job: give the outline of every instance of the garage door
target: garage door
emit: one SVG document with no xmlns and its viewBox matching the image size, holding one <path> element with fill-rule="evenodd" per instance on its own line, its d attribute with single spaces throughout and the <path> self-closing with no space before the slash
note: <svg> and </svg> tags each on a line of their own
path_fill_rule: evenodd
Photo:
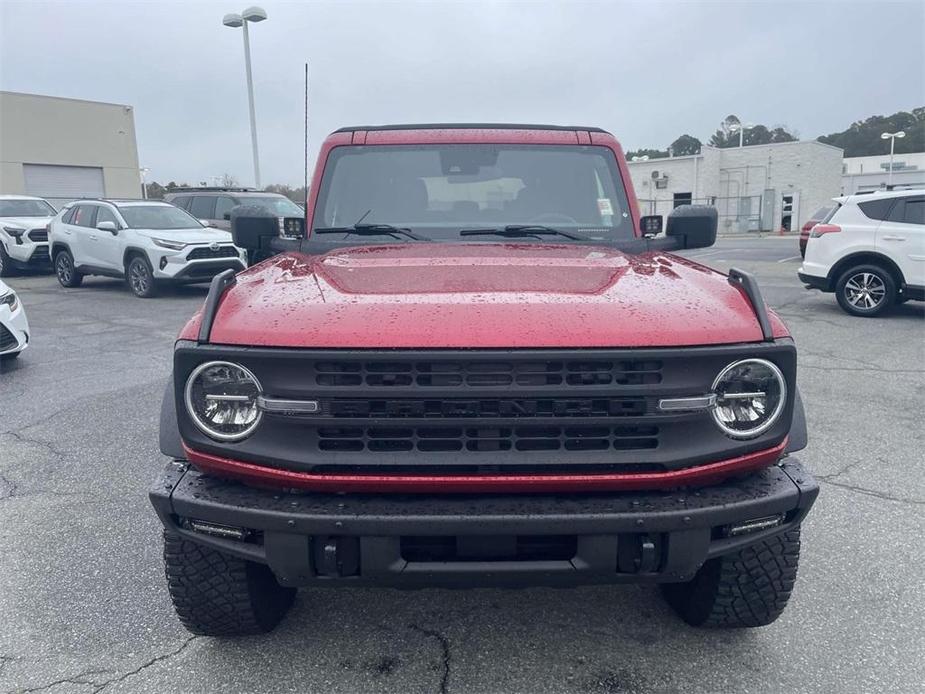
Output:
<svg viewBox="0 0 925 694">
<path fill-rule="evenodd" d="M 25 194 L 57 200 L 70 200 L 87 197 L 105 197 L 102 168 L 95 167 L 62 166 L 52 165 L 23 164 Z"/>
</svg>

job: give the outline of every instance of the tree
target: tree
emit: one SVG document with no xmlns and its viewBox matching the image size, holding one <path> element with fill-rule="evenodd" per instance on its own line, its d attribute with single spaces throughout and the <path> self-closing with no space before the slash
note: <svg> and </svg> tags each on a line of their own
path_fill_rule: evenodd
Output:
<svg viewBox="0 0 925 694">
<path fill-rule="evenodd" d="M 224 188 L 231 188 L 240 187 L 240 183 L 236 176 L 226 172 L 220 177 L 219 185 Z"/>
<path fill-rule="evenodd" d="M 626 158 L 629 162 L 635 157 L 647 156 L 651 159 L 667 158 L 669 154 L 667 150 L 661 150 L 642 148 L 643 149 L 634 150 L 626 152 Z"/>
<path fill-rule="evenodd" d="M 846 157 L 878 155 L 888 154 L 890 150 L 890 141 L 881 139 L 882 132 L 896 132 L 900 130 L 905 132 L 905 138 L 895 140 L 895 150 L 896 154 L 925 151 L 925 107 L 918 107 L 909 112 L 901 111 L 888 116 L 872 116 L 864 120 L 852 123 L 846 130 L 818 137 L 818 141 L 842 148 Z"/>
<path fill-rule="evenodd" d="M 675 156 L 683 156 L 699 154 L 703 145 L 699 139 L 688 134 L 683 134 L 676 139 L 669 147 L 670 152 Z"/>
<path fill-rule="evenodd" d="M 304 205 L 307 198 L 307 189 L 301 186 L 297 188 L 293 188 L 285 184 L 269 184 L 263 189 L 267 192 L 282 194 L 297 204 Z"/>
<path fill-rule="evenodd" d="M 797 141 L 797 137 L 787 129 L 786 125 L 777 125 L 770 129 L 766 126 L 761 124 L 746 126 L 742 138 L 743 146 L 760 145 L 781 142 Z M 716 147 L 723 148 L 738 147 L 740 140 L 739 128 L 744 127 L 739 118 L 734 115 L 729 115 L 723 121 L 720 128 L 715 131 L 710 140 L 710 144 Z"/>
</svg>

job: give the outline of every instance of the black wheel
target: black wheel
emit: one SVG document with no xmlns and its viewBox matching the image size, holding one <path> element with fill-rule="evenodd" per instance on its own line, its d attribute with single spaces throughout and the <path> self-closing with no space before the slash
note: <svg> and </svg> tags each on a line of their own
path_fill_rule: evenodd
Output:
<svg viewBox="0 0 925 694">
<path fill-rule="evenodd" d="M 5 249 L 4 245 L 0 242 L 0 277 L 8 277 L 14 275 L 14 269 L 10 258 Z"/>
<path fill-rule="evenodd" d="M 843 273 L 836 283 L 836 298 L 842 309 L 851 315 L 869 317 L 878 315 L 896 302 L 896 284 L 892 274 L 878 265 L 860 265 L 849 269 Z"/>
<path fill-rule="evenodd" d="M 164 554 L 169 592 L 180 621 L 192 633 L 211 636 L 237 636 L 269 632 L 280 622 L 292 604 L 297 590 L 279 585 L 269 568 L 261 564 L 247 561 L 198 545 L 166 531 L 164 537 L 165 546 Z"/>
<path fill-rule="evenodd" d="M 685 622 L 693 626 L 719 628 L 757 627 L 770 624 L 780 616 L 787 604 L 796 578 L 800 547 L 800 528 L 797 528 L 745 548 L 735 553 L 710 560 L 704 564 L 692 580 L 686 583 L 663 584 L 662 591 L 667 601 Z"/>
<path fill-rule="evenodd" d="M 80 286 L 84 276 L 75 269 L 72 254 L 68 250 L 64 249 L 57 252 L 54 263 L 56 275 L 60 284 L 64 287 L 68 288 L 72 288 Z"/>
<path fill-rule="evenodd" d="M 150 298 L 156 296 L 157 292 L 157 286 L 153 276 L 153 271 L 146 257 L 135 256 L 130 259 L 126 269 L 126 280 L 130 288 L 137 297 L 144 298 Z"/>
</svg>

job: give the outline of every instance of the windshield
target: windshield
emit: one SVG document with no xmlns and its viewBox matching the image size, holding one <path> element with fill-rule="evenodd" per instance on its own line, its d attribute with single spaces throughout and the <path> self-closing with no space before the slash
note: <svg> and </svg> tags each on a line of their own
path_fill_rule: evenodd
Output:
<svg viewBox="0 0 925 694">
<path fill-rule="evenodd" d="M 132 205 L 119 208 L 120 213 L 130 228 L 165 230 L 176 229 L 190 229 L 194 230 L 201 229 L 203 225 L 196 219 L 184 211 L 171 205 Z"/>
<path fill-rule="evenodd" d="M 23 199 L 21 200 L 0 200 L 0 217 L 48 217 L 53 216 L 57 213 L 52 206 L 43 200 L 33 200 Z"/>
<path fill-rule="evenodd" d="M 303 210 L 290 200 L 284 197 L 246 197 L 238 200 L 237 202 L 242 205 L 255 205 L 265 208 L 278 216 L 299 217 L 303 216 Z"/>
<path fill-rule="evenodd" d="M 607 147 L 585 146 L 480 144 L 450 145 L 380 146 L 347 146 L 334 148 L 326 164 L 312 229 L 347 228 L 362 220 L 363 225 L 391 225 L 410 230 L 434 241 L 493 240 L 492 235 L 472 237 L 460 234 L 463 230 L 503 229 L 510 225 L 541 225 L 570 232 L 595 241 L 625 240 L 634 238 L 632 220 L 613 152 Z M 541 236 L 545 239 L 568 240 L 561 237 Z"/>
</svg>

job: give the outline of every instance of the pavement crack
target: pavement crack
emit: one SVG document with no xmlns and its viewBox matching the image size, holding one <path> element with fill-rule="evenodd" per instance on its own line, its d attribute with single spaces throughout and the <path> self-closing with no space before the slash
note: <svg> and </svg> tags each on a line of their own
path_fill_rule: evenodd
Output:
<svg viewBox="0 0 925 694">
<path fill-rule="evenodd" d="M 438 631 L 424 628 L 412 623 L 409 628 L 437 640 L 442 650 L 442 662 L 443 670 L 439 690 L 440 694 L 447 694 L 448 691 L 451 665 L 451 652 L 449 639 L 443 634 Z"/>
<path fill-rule="evenodd" d="M 2 434 L 11 437 L 24 444 L 38 446 L 43 448 L 52 454 L 55 458 L 60 459 L 66 457 L 68 453 L 57 449 L 51 442 L 40 439 L 33 438 L 25 436 L 17 431 L 9 431 Z"/>
<path fill-rule="evenodd" d="M 846 483 L 833 480 L 832 477 L 836 477 L 840 472 L 834 475 L 828 476 L 817 476 L 816 479 L 824 484 L 826 484 L 864 495 L 869 496 L 883 500 L 892 501 L 898 503 L 914 505 L 925 506 L 925 500 L 912 499 L 894 496 L 889 494 Z"/>
</svg>

